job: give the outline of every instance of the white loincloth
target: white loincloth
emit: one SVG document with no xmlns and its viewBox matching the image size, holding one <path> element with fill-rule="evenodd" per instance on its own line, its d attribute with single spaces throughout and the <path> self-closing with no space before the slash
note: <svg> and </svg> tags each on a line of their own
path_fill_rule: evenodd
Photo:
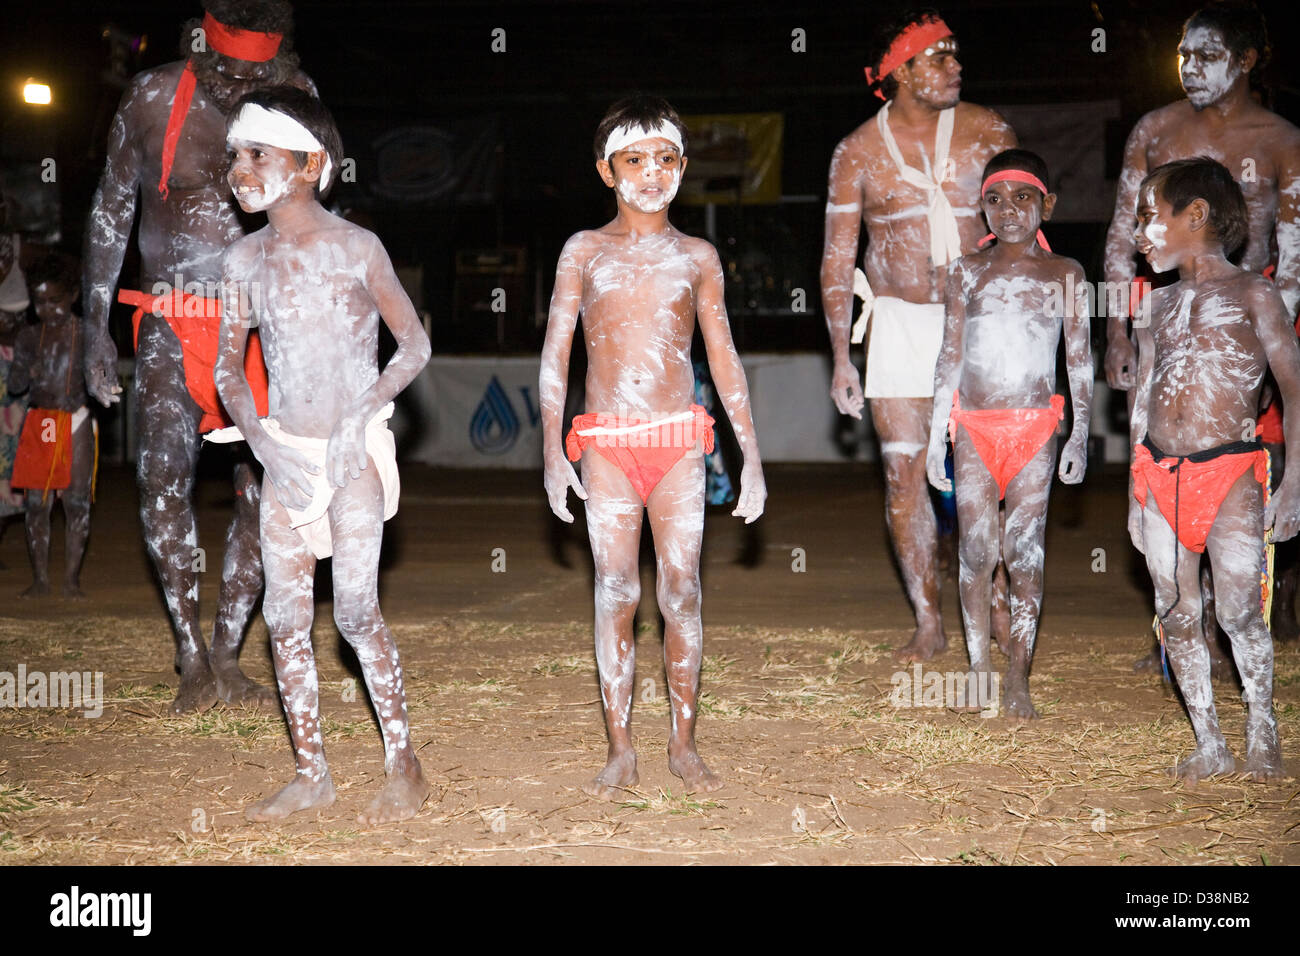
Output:
<svg viewBox="0 0 1300 956">
<path fill-rule="evenodd" d="M 331 557 L 333 549 L 328 509 L 336 489 L 329 481 L 326 466 L 328 439 L 299 436 L 284 431 L 276 420 L 268 417 L 259 420 L 269 436 L 279 444 L 305 453 L 320 470 L 316 475 L 305 475 L 313 490 L 313 497 L 307 508 L 300 511 L 285 506 L 292 527 L 303 539 L 317 559 Z M 383 407 L 368 424 L 365 431 L 365 449 L 379 474 L 384 496 L 383 520 L 387 521 L 397 512 L 400 489 L 400 482 L 395 456 L 395 439 L 387 424 L 395 409 L 391 402 Z M 245 440 L 236 425 L 206 433 L 204 440 L 225 443 Z"/>
<path fill-rule="evenodd" d="M 867 398 L 933 397 L 935 370 L 943 339 L 945 312 L 943 303 L 919 304 L 888 296 L 876 296 L 871 314 L 869 343 L 867 349 L 864 393 Z"/>
</svg>

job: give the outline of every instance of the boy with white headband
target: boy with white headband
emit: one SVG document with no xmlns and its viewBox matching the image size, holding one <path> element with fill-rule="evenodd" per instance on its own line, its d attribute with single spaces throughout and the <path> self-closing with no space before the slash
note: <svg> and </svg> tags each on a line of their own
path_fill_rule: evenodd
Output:
<svg viewBox="0 0 1300 956">
<path fill-rule="evenodd" d="M 691 344 L 697 315 L 717 393 L 728 413 L 744 458 L 736 515 L 751 523 L 762 514 L 766 493 L 743 369 L 733 344 L 725 311 L 723 274 L 717 253 L 708 242 L 680 234 L 666 217 L 686 165 L 684 126 L 671 106 L 655 97 L 632 96 L 613 105 L 600 124 L 595 139 L 596 170 L 614 193 L 618 213 L 608 225 L 571 236 L 559 258 L 540 375 L 546 492 L 555 515 L 572 523 L 566 500 L 570 489 L 586 502 L 587 527 L 595 565 L 595 646 L 608 738 L 608 764 L 583 790 L 595 797 L 614 800 L 639 781 L 629 727 L 635 669 L 633 623 L 640 598 L 639 547 L 643 510 L 648 512 L 656 549 L 658 607 L 665 621 L 664 646 L 671 724 L 668 767 L 690 790 L 716 791 L 723 783 L 700 759 L 694 739 L 702 648 L 699 569 L 705 502 L 703 454 L 713 448 L 712 418 L 695 404 Z M 590 412 L 575 418 L 566 441 L 562 437 L 569 359 L 580 312 L 588 360 L 585 395 Z M 582 461 L 582 482 L 568 461 Z"/>
<path fill-rule="evenodd" d="M 1016 145 L 1012 129 L 992 110 L 960 101 L 961 77 L 957 40 L 936 12 L 907 13 L 881 28 L 867 78 L 885 104 L 878 113 L 839 143 L 831 160 L 821 276 L 822 298 L 833 351 L 832 398 L 841 413 L 861 419 L 864 402 L 863 383 L 849 353 L 855 264 L 860 229 L 865 224 L 868 238 L 861 289 L 869 328 L 865 389 L 885 468 L 887 523 L 917 624 L 911 640 L 895 654 L 900 661 L 926 660 L 947 647 L 939 608 L 938 531 L 925 476 L 925 454 L 931 416 L 935 364 L 943 334 L 943 299 L 946 265 L 964 253 L 974 251 L 982 232 L 978 217 L 982 168 L 994 154 Z M 868 328 L 858 328 L 856 342 Z"/>
<path fill-rule="evenodd" d="M 285 86 L 245 96 L 232 112 L 227 139 L 232 159 L 228 182 L 245 212 L 267 212 L 268 226 L 234 243 L 225 254 L 221 340 L 215 375 L 221 399 L 238 428 L 209 436 L 217 441 L 243 436 L 265 469 L 259 528 L 267 588 L 263 611 L 270 632 L 278 682 L 296 755 L 297 775 L 287 787 L 246 811 L 252 821 L 278 820 L 296 811 L 330 805 L 336 794 L 323 752 L 311 632 L 316 560 L 333 555 L 334 618 L 360 663 L 383 736 L 387 784 L 359 820 L 373 824 L 409 818 L 417 812 L 429 790 L 410 742 L 402 672 L 397 651 L 378 606 L 377 579 L 384 520 L 396 512 L 398 488 L 393 437 L 386 427 L 393 400 L 428 361 L 431 345 L 376 236 L 326 211 L 318 201 L 342 155 L 337 129 L 317 99 Z M 259 419 L 242 364 L 251 325 L 260 329 L 268 374 L 270 418 Z M 396 339 L 398 349 L 380 373 L 377 352 L 380 317 Z"/>
<path fill-rule="evenodd" d="M 996 155 L 984 169 L 982 208 L 995 243 L 956 260 L 947 275 L 945 336 L 936 369 L 927 468 L 930 484 L 947 491 L 954 483 L 945 475 L 946 437 L 953 439 L 959 535 L 959 588 L 974 689 L 987 693 L 993 686 L 989 656 L 993 574 L 1001 562 L 1009 579 L 1010 635 L 1004 650 L 1010 659 L 1000 698 L 1004 715 L 1021 720 L 1036 718 L 1027 685 L 1043 592 L 1044 534 L 1058 427 L 1064 416 L 1064 397 L 1056 393 L 1056 357 L 1063 331 L 1074 415 L 1071 435 L 1061 456 L 1058 474 L 1063 483 L 1078 484 L 1084 476 L 1093 379 L 1089 334 L 1089 309 L 1084 273 L 1076 261 L 1051 253 L 1039 227 L 1051 215 L 1057 197 L 1047 189 L 1047 165 L 1035 153 L 1013 148 Z M 984 710 L 997 707 L 996 694 L 965 704 Z"/>
</svg>

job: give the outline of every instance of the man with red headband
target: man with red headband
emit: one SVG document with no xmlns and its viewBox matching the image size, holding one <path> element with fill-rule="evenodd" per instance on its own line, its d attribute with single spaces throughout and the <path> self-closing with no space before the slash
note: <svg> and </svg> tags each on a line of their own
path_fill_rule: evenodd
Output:
<svg viewBox="0 0 1300 956">
<path fill-rule="evenodd" d="M 833 352 L 832 398 L 840 412 L 861 419 L 865 393 L 849 354 L 857 238 L 863 222 L 867 230 L 863 316 L 870 329 L 865 387 L 885 466 L 887 522 L 918 625 L 911 641 L 897 653 L 900 660 L 927 660 L 946 646 L 939 606 L 939 583 L 936 567 L 937 529 L 926 480 L 926 455 L 932 410 L 935 368 L 943 333 L 946 271 L 950 262 L 975 249 L 985 232 L 979 214 L 981 175 L 990 157 L 1017 144 L 1011 128 L 993 111 L 959 101 L 961 69 L 955 37 L 936 12 L 911 14 L 883 28 L 867 78 L 886 105 L 872 118 L 839 143 L 831 160 L 821 287 Z"/>
<path fill-rule="evenodd" d="M 1135 231 L 1138 185 L 1149 171 L 1170 161 L 1206 156 L 1226 166 L 1241 187 L 1247 206 L 1247 235 L 1238 255 L 1241 268 L 1272 276 L 1293 320 L 1300 309 L 1300 129 L 1260 105 L 1252 94 L 1252 79 L 1258 80 L 1270 53 L 1266 22 L 1257 8 L 1249 1 L 1206 4 L 1186 21 L 1178 48 L 1180 80 L 1187 97 L 1142 116 L 1128 138 L 1103 264 L 1107 282 L 1129 284 L 1135 277 Z M 1272 627 L 1277 638 L 1288 641 L 1300 635 L 1295 616 L 1297 578 L 1295 544 L 1279 547 Z M 1138 357 L 1127 330 L 1127 315 L 1108 316 L 1105 374 L 1110 388 L 1132 389 Z M 1279 483 L 1284 473 L 1282 419 L 1279 403 L 1273 403 L 1258 416 L 1260 436 L 1272 455 L 1274 480 Z M 1217 641 L 1212 595 L 1204 586 L 1204 630 L 1216 677 L 1230 679 L 1233 665 Z M 1136 664 L 1138 670 L 1160 670 L 1161 660 L 1158 647 Z"/>
<path fill-rule="evenodd" d="M 292 11 L 286 0 L 205 0 L 206 17 L 183 26 L 181 48 L 186 58 L 137 75 L 123 98 L 110 130 L 106 164 L 88 220 L 84 270 L 87 390 L 105 406 L 120 401 L 116 348 L 107 328 L 113 295 L 139 205 L 140 290 L 122 289 L 119 300 L 135 305 L 137 464 L 143 532 L 172 619 L 181 684 L 172 708 L 175 713 L 204 709 L 219 700 L 276 704 L 273 692 L 250 681 L 238 668 L 238 652 L 249 616 L 263 584 L 258 535 L 259 485 L 244 445 L 235 468 L 235 516 L 228 533 L 211 654 L 207 650 L 198 619 L 198 575 L 204 565 L 191 497 L 202 431 L 228 424 L 212 383 L 220 316 L 219 292 L 224 248 L 244 233 L 226 182 L 226 114 L 240 97 L 253 89 L 285 82 L 315 92 L 310 80 L 298 70 L 291 43 Z M 249 380 L 266 382 L 258 350 L 250 350 Z"/>
</svg>

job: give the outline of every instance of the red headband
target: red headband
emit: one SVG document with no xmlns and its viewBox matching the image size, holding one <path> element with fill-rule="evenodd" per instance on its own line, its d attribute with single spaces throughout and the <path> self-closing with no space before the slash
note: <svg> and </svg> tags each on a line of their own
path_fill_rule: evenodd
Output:
<svg viewBox="0 0 1300 956">
<path fill-rule="evenodd" d="M 981 197 L 987 192 L 988 187 L 998 182 L 1007 181 L 1023 182 L 1038 188 L 1044 196 L 1048 195 L 1048 191 L 1044 183 L 1031 173 L 1018 169 L 1006 169 L 990 175 L 984 181 L 981 187 Z M 1037 231 L 1036 239 L 1039 245 L 1046 251 L 1052 251 L 1041 229 Z M 997 236 L 993 233 L 989 233 L 978 243 L 981 248 Z"/>
<path fill-rule="evenodd" d="M 981 187 L 981 196 L 988 190 L 989 186 L 1002 181 L 1014 181 L 1026 183 L 1039 189 L 1045 197 L 1049 192 L 1044 183 L 1034 175 L 1024 170 L 1016 169 L 1006 169 L 990 175 L 983 183 Z"/>
<path fill-rule="evenodd" d="M 277 56 L 283 35 L 235 28 L 222 24 L 209 13 L 205 13 L 202 26 L 206 40 L 217 53 L 230 58 L 252 62 L 266 62 Z M 168 182 L 181 132 L 195 91 L 197 80 L 191 59 L 186 64 L 176 89 L 165 132 L 161 162 L 161 176 L 157 186 L 164 201 L 168 196 Z"/>
<path fill-rule="evenodd" d="M 911 24 L 895 37 L 881 60 L 878 71 L 873 71 L 869 66 L 864 69 L 867 81 L 871 84 L 878 84 L 895 69 L 938 40 L 951 35 L 953 31 L 940 19 L 928 19 Z M 877 89 L 874 94 L 882 100 L 887 99 L 882 91 Z"/>
<path fill-rule="evenodd" d="M 260 32 L 227 26 L 218 21 L 209 13 L 205 13 L 202 25 L 207 41 L 217 52 L 230 58 L 254 62 L 263 62 L 271 60 L 278 52 L 283 36 L 279 33 Z"/>
</svg>

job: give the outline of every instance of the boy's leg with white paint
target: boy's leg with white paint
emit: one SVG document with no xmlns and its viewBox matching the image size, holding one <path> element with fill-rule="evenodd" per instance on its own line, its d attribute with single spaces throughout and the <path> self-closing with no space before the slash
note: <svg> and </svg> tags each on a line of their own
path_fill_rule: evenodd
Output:
<svg viewBox="0 0 1300 956">
<path fill-rule="evenodd" d="M 959 586 L 962 613 L 971 669 L 976 675 L 992 672 L 989 649 L 994 569 L 999 565 L 999 537 L 1000 515 L 997 485 L 975 449 L 965 429 L 958 427 L 954 446 L 954 472 L 959 534 Z"/>
<path fill-rule="evenodd" d="M 687 457 L 680 460 L 655 488 L 648 502 L 648 513 L 656 549 L 656 588 L 658 605 L 665 622 L 664 637 L 665 668 L 670 701 L 669 769 L 685 783 L 687 792 L 718 790 L 724 782 L 707 768 L 697 752 L 695 738 L 703 639 L 699 569 L 704 521 L 705 477 L 702 457 Z"/>
<path fill-rule="evenodd" d="M 41 489 L 28 489 L 25 493 L 24 529 L 29 560 L 32 570 L 33 584 L 20 593 L 20 597 L 29 598 L 47 595 L 50 591 L 48 572 L 50 541 L 51 513 L 57 495 L 53 490 L 43 496 Z"/>
<path fill-rule="evenodd" d="M 62 496 L 65 520 L 65 569 L 63 591 L 65 596 L 77 599 L 84 597 L 79 585 L 79 578 L 89 533 L 94 457 L 94 427 L 92 417 L 88 416 L 72 434 L 72 464 L 70 484 Z"/>
<path fill-rule="evenodd" d="M 894 654 L 900 662 L 927 660 L 946 647 L 939 607 L 939 584 L 936 561 L 938 535 L 936 518 L 930 501 L 925 466 L 933 401 L 929 398 L 875 398 L 870 400 L 872 422 L 880 440 L 886 480 L 886 519 L 908 595 L 918 623 L 912 640 Z"/>
<path fill-rule="evenodd" d="M 325 760 L 320 725 L 318 679 L 311 640 L 314 611 L 314 574 L 317 561 L 299 534 L 290 527 L 288 514 L 279 502 L 269 478 L 265 479 L 261 501 L 261 542 L 267 586 L 262 612 L 271 636 L 271 647 L 279 688 L 295 754 L 296 774 L 290 784 L 273 796 L 250 807 L 245 815 L 254 822 L 279 820 L 299 810 L 324 807 L 334 803 L 335 788 Z"/>
<path fill-rule="evenodd" d="M 625 790 L 639 783 L 630 725 L 635 668 L 634 619 L 640 599 L 639 546 L 643 504 L 623 472 L 589 447 L 582 460 L 582 484 L 587 491 L 586 518 L 594 564 L 595 648 L 608 740 L 607 766 L 582 788 L 590 795 L 608 800 L 622 796 Z"/>
<path fill-rule="evenodd" d="M 386 783 L 380 794 L 359 817 L 360 822 L 371 825 L 411 818 L 417 813 L 430 791 L 411 743 L 402 667 L 395 642 L 381 615 L 378 599 L 378 574 L 383 531 L 383 487 L 372 459 L 357 479 L 348 478 L 344 487 L 335 491 L 328 510 L 333 546 L 334 618 L 340 632 L 357 655 L 381 729 L 384 744 Z"/>
<path fill-rule="evenodd" d="M 1143 539 L 1148 569 L 1153 581 L 1156 613 L 1163 616 L 1166 652 L 1171 669 L 1181 691 L 1197 743 L 1195 751 L 1175 768 L 1175 775 L 1190 784 L 1214 775 L 1234 772 L 1236 765 L 1220 729 L 1213 699 L 1210 671 L 1210 658 L 1201 632 L 1200 555 L 1189 550 L 1176 540 L 1173 530 L 1149 493 L 1142 517 Z"/>
<path fill-rule="evenodd" d="M 1217 617 L 1232 644 L 1233 655 L 1242 680 L 1244 702 L 1247 706 L 1245 772 L 1258 782 L 1280 779 L 1283 772 L 1278 730 L 1273 711 L 1273 640 L 1265 625 L 1260 602 L 1259 574 L 1263 555 L 1263 495 L 1250 470 L 1240 477 L 1223 502 L 1207 543 L 1207 552 L 1214 570 Z"/>
<path fill-rule="evenodd" d="M 1008 574 L 1011 621 L 1009 662 L 1005 681 L 1001 691 L 1001 709 L 1006 716 L 1023 721 L 1039 717 L 1031 703 L 1028 688 L 1028 673 L 1031 665 L 1043 595 L 1045 526 L 1052 482 L 1056 468 L 1057 439 L 1052 436 L 1007 486 L 1003 554 Z"/>
</svg>

